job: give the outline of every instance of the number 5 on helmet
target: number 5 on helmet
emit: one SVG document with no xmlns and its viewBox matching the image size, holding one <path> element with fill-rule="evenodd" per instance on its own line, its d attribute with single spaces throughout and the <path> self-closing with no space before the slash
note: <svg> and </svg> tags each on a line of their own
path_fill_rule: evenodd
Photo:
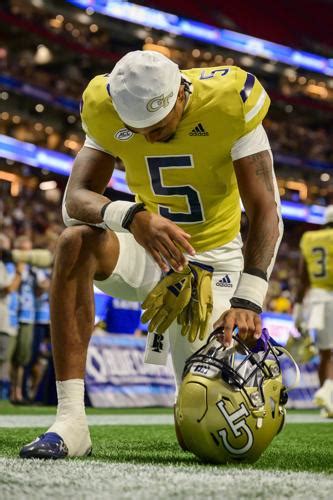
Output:
<svg viewBox="0 0 333 500">
<path fill-rule="evenodd" d="M 142 316 L 142 323 L 149 322 L 148 331 L 163 334 L 188 303 L 191 299 L 193 275 L 189 266 L 185 266 L 182 272 L 171 271 L 164 277 L 160 281 L 147 296 L 141 307 L 146 310 Z"/>
</svg>

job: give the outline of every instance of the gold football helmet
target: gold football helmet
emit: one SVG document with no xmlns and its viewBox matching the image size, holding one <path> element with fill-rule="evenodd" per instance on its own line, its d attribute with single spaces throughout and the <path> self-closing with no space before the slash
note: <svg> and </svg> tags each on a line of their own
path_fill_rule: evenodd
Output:
<svg viewBox="0 0 333 500">
<path fill-rule="evenodd" d="M 175 408 L 175 421 L 177 438 L 182 448 L 192 452 L 203 461 L 224 464 L 230 462 L 255 462 L 270 443 L 283 427 L 285 419 L 287 396 L 287 388 L 283 385 L 280 365 L 278 356 L 286 350 L 270 343 L 268 332 L 263 351 L 253 352 L 239 339 L 237 335 L 233 335 L 233 346 L 226 348 L 221 344 L 221 332 L 215 331 L 210 336 L 206 345 L 194 354 L 187 360 Z M 299 369 L 294 361 L 296 368 L 296 386 L 299 378 Z"/>
</svg>

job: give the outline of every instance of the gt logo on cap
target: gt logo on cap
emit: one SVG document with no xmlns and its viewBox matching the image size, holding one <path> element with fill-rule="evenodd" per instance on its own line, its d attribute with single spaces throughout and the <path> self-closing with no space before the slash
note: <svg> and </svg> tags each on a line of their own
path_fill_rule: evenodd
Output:
<svg viewBox="0 0 333 500">
<path fill-rule="evenodd" d="M 166 108 L 169 104 L 169 98 L 173 97 L 173 92 L 172 92 L 166 96 L 162 94 L 152 99 L 147 103 L 146 107 L 149 112 L 153 112 L 157 111 L 163 107 Z"/>
</svg>

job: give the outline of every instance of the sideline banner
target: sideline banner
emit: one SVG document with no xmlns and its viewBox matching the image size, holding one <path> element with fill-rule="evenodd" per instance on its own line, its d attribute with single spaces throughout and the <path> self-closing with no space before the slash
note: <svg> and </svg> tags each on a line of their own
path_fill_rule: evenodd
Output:
<svg viewBox="0 0 333 500">
<path fill-rule="evenodd" d="M 135 338 L 131 335 L 116 335 L 106 334 L 93 336 L 89 346 L 87 360 L 86 389 L 92 405 L 96 407 L 140 407 L 159 406 L 172 407 L 175 399 L 175 386 L 170 353 L 165 367 L 143 363 L 146 338 Z M 306 409 L 313 408 L 312 398 L 319 385 L 317 372 L 318 366 L 318 361 L 316 358 L 310 362 L 300 366 L 301 374 L 300 386 L 289 393 L 288 408 Z M 293 383 L 295 376 L 295 369 L 287 361 L 282 364 L 284 381 L 288 386 Z"/>
<path fill-rule="evenodd" d="M 86 372 L 86 389 L 92 405 L 96 407 L 120 407 L 173 406 L 175 399 L 175 385 L 172 368 L 171 355 L 169 354 L 166 366 L 151 365 L 143 363 L 146 338 L 137 338 L 132 335 L 115 335 L 107 334 L 99 336 L 93 336 L 89 345 Z"/>
<path fill-rule="evenodd" d="M 319 361 L 317 357 L 309 362 L 301 365 L 299 365 L 301 377 L 298 387 L 290 391 L 288 401 L 287 408 L 302 409 L 312 409 L 316 407 L 313 404 L 313 398 L 315 391 L 319 388 L 318 367 Z M 287 361 L 282 364 L 283 380 L 287 385 L 291 385 L 295 379 L 295 370 L 291 367 L 289 362 Z"/>
</svg>

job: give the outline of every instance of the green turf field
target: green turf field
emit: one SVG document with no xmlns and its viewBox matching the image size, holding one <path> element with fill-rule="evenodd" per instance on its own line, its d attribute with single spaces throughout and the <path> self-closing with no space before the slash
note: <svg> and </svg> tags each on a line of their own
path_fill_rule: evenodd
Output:
<svg viewBox="0 0 333 500">
<path fill-rule="evenodd" d="M 238 498 L 330 498 L 333 485 L 333 422 L 321 421 L 317 412 L 289 412 L 291 419 L 284 430 L 273 442 L 257 463 L 251 466 L 214 466 L 200 463 L 193 455 L 181 451 L 177 444 L 172 423 L 172 412 L 168 409 L 102 410 L 88 409 L 90 421 L 97 424 L 91 426 L 93 445 L 93 457 L 53 462 L 21 460 L 16 457 L 20 446 L 34 439 L 46 427 L 35 427 L 39 420 L 44 425 L 53 418 L 54 408 L 18 407 L 3 404 L 0 408 L 0 498 L 39 498 L 47 496 L 54 498 L 72 497 L 81 498 L 162 498 Z"/>
</svg>

